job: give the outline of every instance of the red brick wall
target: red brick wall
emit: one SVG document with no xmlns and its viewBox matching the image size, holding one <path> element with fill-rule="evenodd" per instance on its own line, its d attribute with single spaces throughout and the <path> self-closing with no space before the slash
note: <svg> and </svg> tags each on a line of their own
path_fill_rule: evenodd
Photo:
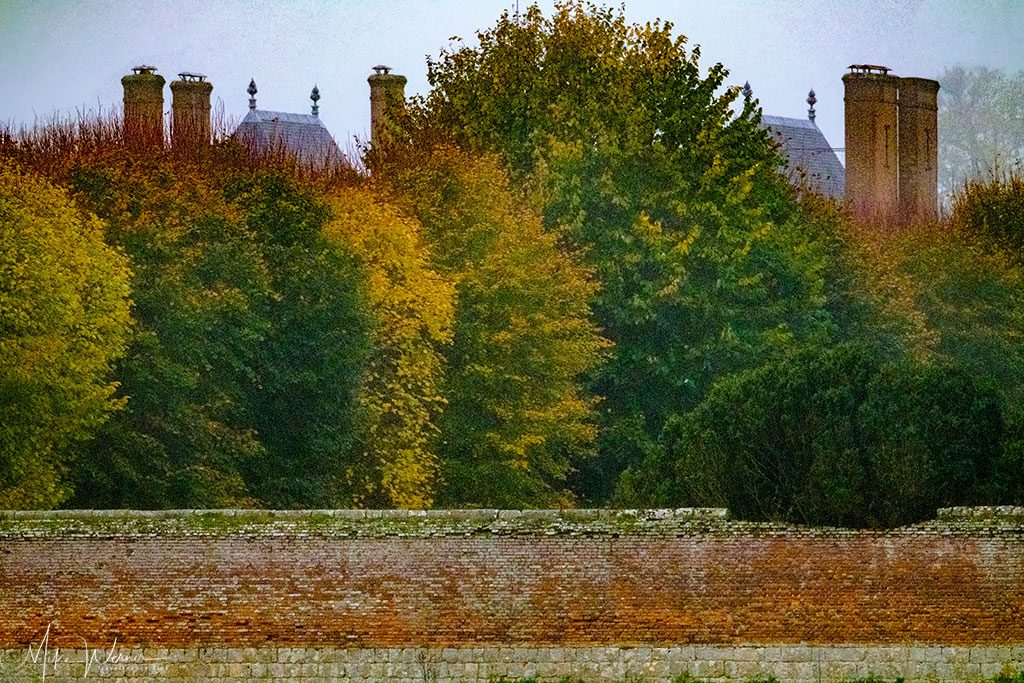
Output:
<svg viewBox="0 0 1024 683">
<path fill-rule="evenodd" d="M 721 522 L 683 523 L 653 522 L 624 527 L 579 523 L 449 526 L 426 519 L 414 526 L 360 530 L 359 524 L 310 528 L 271 524 L 250 528 L 140 530 L 107 526 L 97 530 L 47 525 L 40 531 L 24 520 L 0 519 L 0 650 L 35 643 L 51 621 L 53 636 L 87 633 L 98 640 L 168 647 L 210 643 L 243 646 L 274 644 L 381 647 L 522 644 L 548 645 L 801 643 L 890 644 L 1024 644 L 1024 528 L 1020 524 L 951 526 L 940 524 L 885 533 L 817 531 Z"/>
</svg>

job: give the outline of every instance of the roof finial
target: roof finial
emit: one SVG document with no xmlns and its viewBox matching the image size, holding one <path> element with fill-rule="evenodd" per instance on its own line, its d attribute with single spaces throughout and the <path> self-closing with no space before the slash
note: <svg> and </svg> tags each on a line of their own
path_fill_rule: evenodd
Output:
<svg viewBox="0 0 1024 683">
<path fill-rule="evenodd" d="M 250 110 L 256 110 L 256 100 L 255 96 L 257 93 L 257 88 L 254 79 L 251 79 L 250 83 L 247 89 L 247 92 L 250 96 L 249 102 L 249 106 Z"/>
<path fill-rule="evenodd" d="M 817 100 L 815 93 L 813 89 L 811 89 L 807 98 L 806 101 L 810 106 L 808 110 L 808 117 L 811 122 L 814 122 L 816 117 L 816 112 L 813 106 L 816 104 Z"/>
<path fill-rule="evenodd" d="M 753 92 L 748 80 L 744 85 L 741 91 L 745 102 L 749 103 L 752 97 Z"/>
<path fill-rule="evenodd" d="M 315 85 L 311 92 L 310 98 L 313 102 L 312 109 L 312 115 L 318 117 L 318 100 L 321 98 L 317 85 Z"/>
</svg>

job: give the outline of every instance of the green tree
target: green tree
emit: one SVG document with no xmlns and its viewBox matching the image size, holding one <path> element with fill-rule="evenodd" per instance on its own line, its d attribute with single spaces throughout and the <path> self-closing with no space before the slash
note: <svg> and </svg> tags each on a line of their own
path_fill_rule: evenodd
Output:
<svg viewBox="0 0 1024 683">
<path fill-rule="evenodd" d="M 81 214 L 65 192 L 0 157 L 0 508 L 50 508 L 67 499 L 70 489 L 66 476 L 78 444 L 89 437 L 123 403 L 115 397 L 116 384 L 110 379 L 111 366 L 124 352 L 129 327 L 128 270 L 126 258 L 104 242 L 104 225 L 93 216 Z"/>
<path fill-rule="evenodd" d="M 464 147 L 495 151 L 542 210 L 545 225 L 586 258 L 602 285 L 592 301 L 597 323 L 615 345 L 611 360 L 591 375 L 592 390 L 604 398 L 602 454 L 580 485 L 588 498 L 606 498 L 618 472 L 651 445 L 668 415 L 697 405 L 717 377 L 755 366 L 799 344 L 822 342 L 835 328 L 827 310 L 824 277 L 828 253 L 799 210 L 794 191 L 776 171 L 780 163 L 752 105 L 733 111 L 738 88 L 723 88 L 727 72 L 719 63 L 702 75 L 698 49 L 687 52 L 684 38 L 674 36 L 671 24 L 629 25 L 620 12 L 569 1 L 558 5 L 549 19 L 533 6 L 517 19 L 505 14 L 494 27 L 478 35 L 479 44 L 447 51 L 427 65 L 432 90 L 412 118 L 413 127 L 446 133 Z"/>
<path fill-rule="evenodd" d="M 455 283 L 456 301 L 453 342 L 446 350 L 447 369 L 443 395 L 448 404 L 438 421 L 438 447 L 444 484 L 438 500 L 443 504 L 524 507 L 567 504 L 572 500 L 565 490 L 566 476 L 591 452 L 594 437 L 593 400 L 583 391 L 582 376 L 597 365 L 605 344 L 591 319 L 588 303 L 596 288 L 588 270 L 558 248 L 554 236 L 543 231 L 539 216 L 528 208 L 511 188 L 507 175 L 493 159 L 475 157 L 449 147 L 415 143 L 390 156 L 377 175 L 392 187 L 389 192 L 410 209 L 422 224 L 434 268 Z"/>
<path fill-rule="evenodd" d="M 662 437 L 662 449 L 625 475 L 619 492 L 626 502 L 645 505 L 722 505 L 740 518 L 869 527 L 893 526 L 932 517 L 938 506 L 990 503 L 999 495 L 996 473 L 1005 427 L 998 394 L 966 369 L 946 364 L 880 363 L 872 349 L 858 345 L 843 345 L 828 351 L 811 350 L 722 380 L 695 410 L 670 420 Z"/>
<path fill-rule="evenodd" d="M 359 422 L 355 396 L 371 341 L 363 289 L 363 275 L 353 257 L 334 248 L 321 233 L 329 212 L 312 191 L 272 170 L 253 170 L 214 156 L 206 167 L 160 155 L 141 160 L 117 156 L 84 161 L 71 168 L 70 181 L 79 199 L 109 221 L 109 237 L 132 258 L 136 322 L 129 350 L 115 372 L 127 405 L 88 446 L 76 471 L 75 505 L 105 507 L 329 506 L 350 502 L 344 474 L 352 456 Z"/>
<path fill-rule="evenodd" d="M 350 505 L 359 492 L 353 489 L 348 475 L 359 452 L 359 436 L 367 426 L 358 398 L 365 366 L 376 345 L 371 306 L 367 298 L 367 275 L 354 252 L 338 249 L 324 233 L 331 209 L 314 187 L 273 171 L 229 177 L 225 190 L 227 198 L 244 213 L 246 224 L 265 262 L 272 295 L 265 302 L 265 316 L 269 323 L 257 349 L 246 405 L 249 422 L 266 452 L 261 457 L 248 460 L 245 472 L 251 491 L 266 505 L 274 507 L 329 507 Z"/>
<path fill-rule="evenodd" d="M 128 352 L 115 371 L 127 407 L 108 422 L 86 449 L 75 472 L 76 494 L 71 504 L 81 507 L 215 507 L 255 505 L 242 474 L 245 463 L 264 456 L 264 449 L 246 415 L 247 388 L 252 382 L 255 355 L 271 325 L 263 310 L 272 294 L 267 267 L 241 218 L 196 169 L 172 164 L 165 157 L 136 161 L 115 158 L 82 162 L 71 169 L 70 184 L 81 202 L 109 221 L 109 239 L 126 251 L 133 265 L 134 325 Z"/>
</svg>

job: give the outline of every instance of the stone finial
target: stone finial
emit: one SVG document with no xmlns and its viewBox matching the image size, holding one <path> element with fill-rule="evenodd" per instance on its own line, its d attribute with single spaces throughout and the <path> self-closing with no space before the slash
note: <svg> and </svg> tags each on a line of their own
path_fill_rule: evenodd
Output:
<svg viewBox="0 0 1024 683">
<path fill-rule="evenodd" d="M 813 106 L 816 104 L 817 100 L 814 89 L 811 89 L 807 98 L 806 101 L 810 106 L 808 110 L 808 117 L 811 122 L 814 122 L 816 117 L 816 112 Z"/>
<path fill-rule="evenodd" d="M 313 102 L 312 109 L 312 116 L 318 116 L 318 102 L 321 97 L 317 85 L 314 86 L 311 92 L 310 98 Z"/>
<path fill-rule="evenodd" d="M 258 91 L 254 79 L 251 79 L 250 83 L 247 89 L 247 92 L 250 96 L 249 102 L 249 106 L 250 110 L 256 110 L 256 100 L 255 96 Z"/>
<path fill-rule="evenodd" d="M 753 92 L 748 80 L 744 85 L 741 91 L 743 97 L 745 102 L 749 102 L 752 98 Z"/>
</svg>

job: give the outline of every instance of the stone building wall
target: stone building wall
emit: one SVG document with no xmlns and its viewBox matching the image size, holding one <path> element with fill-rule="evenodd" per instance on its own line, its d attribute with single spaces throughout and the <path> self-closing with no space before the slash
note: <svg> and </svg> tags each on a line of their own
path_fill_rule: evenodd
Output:
<svg viewBox="0 0 1024 683">
<path fill-rule="evenodd" d="M 723 511 L 225 511 L 0 513 L 0 680 L 77 680 L 90 678 L 131 681 L 343 680 L 442 683 L 516 678 L 667 681 L 685 674 L 714 681 L 773 676 L 784 681 L 823 681 L 872 675 L 919 680 L 974 680 L 1024 668 L 1024 510 L 1019 509 L 948 510 L 936 521 L 885 532 L 821 529 L 728 521 Z"/>
</svg>

